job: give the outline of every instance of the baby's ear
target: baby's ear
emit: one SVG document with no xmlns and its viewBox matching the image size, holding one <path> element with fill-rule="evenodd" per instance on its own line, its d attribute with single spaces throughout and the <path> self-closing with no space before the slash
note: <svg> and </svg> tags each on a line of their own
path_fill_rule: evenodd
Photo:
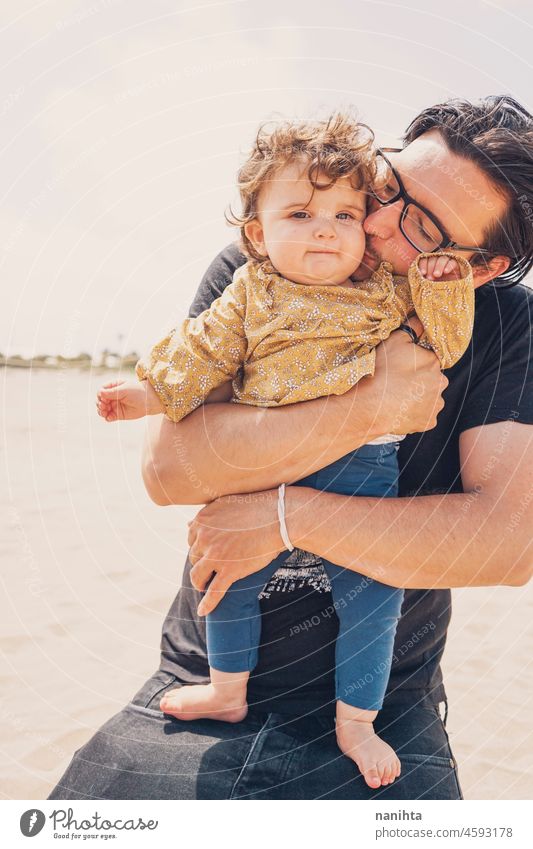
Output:
<svg viewBox="0 0 533 849">
<path fill-rule="evenodd" d="M 244 233 L 258 254 L 267 257 L 267 252 L 264 237 L 263 228 L 261 222 L 257 218 L 247 222 L 244 226 Z"/>
</svg>

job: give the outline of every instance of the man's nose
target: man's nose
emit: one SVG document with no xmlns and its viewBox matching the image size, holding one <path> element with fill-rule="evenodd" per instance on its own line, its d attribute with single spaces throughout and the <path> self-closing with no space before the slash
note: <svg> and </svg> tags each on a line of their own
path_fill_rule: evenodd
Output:
<svg viewBox="0 0 533 849">
<path fill-rule="evenodd" d="M 400 199 L 394 203 L 381 206 L 366 215 L 363 226 L 366 234 L 370 236 L 374 236 L 383 239 L 388 239 L 394 236 L 398 231 L 401 212 L 404 202 Z"/>
</svg>

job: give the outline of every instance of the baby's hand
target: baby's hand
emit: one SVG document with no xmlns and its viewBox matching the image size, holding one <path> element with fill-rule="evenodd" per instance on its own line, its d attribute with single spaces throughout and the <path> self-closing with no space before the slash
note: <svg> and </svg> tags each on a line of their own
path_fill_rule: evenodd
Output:
<svg viewBox="0 0 533 849">
<path fill-rule="evenodd" d="M 447 256 L 437 256 L 423 257 L 419 260 L 418 265 L 420 271 L 423 277 L 430 280 L 456 280 L 461 278 L 461 270 L 458 262 L 454 259 Z"/>
<path fill-rule="evenodd" d="M 137 419 L 152 414 L 163 412 L 163 409 L 155 392 L 147 380 L 141 381 L 118 381 L 107 383 L 98 391 L 96 403 L 98 414 L 108 422 Z"/>
</svg>

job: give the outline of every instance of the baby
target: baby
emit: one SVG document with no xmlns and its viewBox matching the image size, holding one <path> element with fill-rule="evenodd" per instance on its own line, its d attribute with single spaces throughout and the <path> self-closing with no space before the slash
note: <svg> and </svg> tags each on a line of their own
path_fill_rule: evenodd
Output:
<svg viewBox="0 0 533 849">
<path fill-rule="evenodd" d="M 233 222 L 240 224 L 244 249 L 251 258 L 208 310 L 169 333 L 136 368 L 139 381 L 108 384 L 98 392 L 97 410 L 108 422 L 164 412 L 175 423 L 202 404 L 213 389 L 232 379 L 234 402 L 268 407 L 295 403 L 331 394 L 343 394 L 374 370 L 376 346 L 413 314 L 419 318 L 424 328 L 420 343 L 436 352 L 443 369 L 452 366 L 463 354 L 471 338 L 474 310 L 472 269 L 465 260 L 446 253 L 420 255 L 410 267 L 407 278 L 394 277 L 387 262 L 363 283 L 350 280 L 364 256 L 367 193 L 390 175 L 377 173 L 372 133 L 348 114 L 336 114 L 327 121 L 283 124 L 259 131 L 253 150 L 238 175 L 243 214 Z M 400 773 L 400 762 L 393 749 L 374 732 L 373 721 L 381 708 L 391 667 L 393 643 L 403 597 L 403 591 L 363 577 L 355 571 L 324 561 L 340 625 L 336 648 L 336 733 L 340 749 L 355 761 L 370 788 L 391 783 Z M 160 707 L 178 719 L 212 718 L 236 723 L 247 715 L 247 681 L 257 662 L 261 625 L 258 593 L 289 555 L 290 542 L 281 516 L 280 527 L 287 550 L 264 569 L 234 583 L 207 619 L 207 642 L 211 684 L 184 686 L 165 695 Z M 362 447 L 297 484 L 349 495 L 397 496 L 398 487 L 397 451 L 399 436 L 389 435 Z"/>
</svg>

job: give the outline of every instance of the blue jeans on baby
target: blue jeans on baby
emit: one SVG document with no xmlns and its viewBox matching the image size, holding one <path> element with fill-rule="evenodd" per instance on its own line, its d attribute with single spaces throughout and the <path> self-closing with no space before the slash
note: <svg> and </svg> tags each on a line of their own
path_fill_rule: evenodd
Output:
<svg viewBox="0 0 533 849">
<path fill-rule="evenodd" d="M 350 569 L 343 568 L 323 559 L 323 564 L 330 580 L 334 605 L 339 621 L 339 629 L 336 645 L 336 699 L 365 710 L 380 710 L 391 668 L 394 638 L 403 598 L 403 591 L 370 579 Z M 234 583 L 216 608 L 207 618 L 207 646 L 210 667 L 228 672 L 252 671 L 257 664 L 261 627 L 260 606 L 258 596 L 264 586 L 287 559 L 289 552 L 284 551 L 264 569 Z M 381 445 L 365 445 L 317 472 L 299 481 L 297 485 L 346 495 L 384 497 L 396 497 L 398 489 L 397 443 L 388 443 Z"/>
</svg>

